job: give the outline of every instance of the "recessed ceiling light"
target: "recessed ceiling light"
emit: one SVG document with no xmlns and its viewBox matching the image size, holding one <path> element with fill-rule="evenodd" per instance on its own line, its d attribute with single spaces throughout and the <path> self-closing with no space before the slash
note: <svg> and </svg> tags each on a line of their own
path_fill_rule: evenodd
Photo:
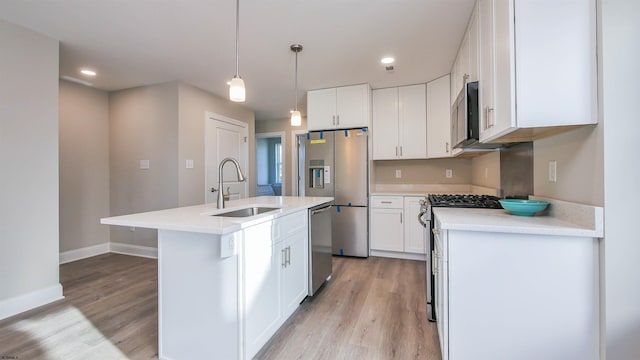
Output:
<svg viewBox="0 0 640 360">
<path fill-rule="evenodd" d="M 385 57 L 381 59 L 381 63 L 386 65 L 394 63 L 395 59 L 392 57 Z"/>
<path fill-rule="evenodd" d="M 96 76 L 96 72 L 92 70 L 87 69 L 83 69 L 82 68 L 81 73 L 88 76 Z"/>
</svg>

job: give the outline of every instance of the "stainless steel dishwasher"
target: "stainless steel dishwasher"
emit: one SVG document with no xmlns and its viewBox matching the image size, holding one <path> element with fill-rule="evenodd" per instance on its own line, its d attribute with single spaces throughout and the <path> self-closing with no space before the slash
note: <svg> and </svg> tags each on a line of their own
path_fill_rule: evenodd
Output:
<svg viewBox="0 0 640 360">
<path fill-rule="evenodd" d="M 309 209 L 309 286 L 308 295 L 313 296 L 326 280 L 330 279 L 332 270 L 332 218 L 330 210 L 332 206 L 331 204 L 323 204 Z"/>
</svg>

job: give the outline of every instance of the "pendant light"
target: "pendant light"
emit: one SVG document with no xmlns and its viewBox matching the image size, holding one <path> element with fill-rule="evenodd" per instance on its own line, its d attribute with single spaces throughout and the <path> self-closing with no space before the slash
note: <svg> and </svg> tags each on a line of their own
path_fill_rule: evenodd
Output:
<svg viewBox="0 0 640 360">
<path fill-rule="evenodd" d="M 297 107 L 298 103 L 298 83 L 297 79 L 298 71 L 298 53 L 303 50 L 303 45 L 295 44 L 290 46 L 291 51 L 295 52 L 295 110 L 291 112 L 291 126 L 301 126 L 301 116 L 300 112 Z"/>
<path fill-rule="evenodd" d="M 230 100 L 236 102 L 244 102 L 246 97 L 245 87 L 244 82 L 239 75 L 239 58 L 238 54 L 239 34 L 239 0 L 236 0 L 236 72 L 230 83 L 229 92 Z"/>
</svg>

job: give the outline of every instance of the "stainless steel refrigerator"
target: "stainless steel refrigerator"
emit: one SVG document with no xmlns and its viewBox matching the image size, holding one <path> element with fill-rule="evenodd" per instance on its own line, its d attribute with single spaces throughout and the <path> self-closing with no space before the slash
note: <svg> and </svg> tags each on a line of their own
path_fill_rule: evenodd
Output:
<svg viewBox="0 0 640 360">
<path fill-rule="evenodd" d="M 368 179 L 369 175 L 368 158 L 368 133 L 366 128 L 362 129 L 341 130 L 312 132 L 308 133 L 305 145 L 305 196 L 331 196 L 335 198 L 332 213 L 332 248 L 333 254 L 338 255 L 362 257 L 368 257 L 369 250 L 368 243 Z"/>
</svg>

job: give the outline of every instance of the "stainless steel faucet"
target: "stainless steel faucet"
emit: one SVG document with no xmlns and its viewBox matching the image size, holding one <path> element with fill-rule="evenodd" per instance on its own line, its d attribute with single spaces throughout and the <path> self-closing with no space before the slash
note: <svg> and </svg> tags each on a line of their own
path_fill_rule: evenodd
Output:
<svg viewBox="0 0 640 360">
<path fill-rule="evenodd" d="M 219 180 L 218 184 L 217 205 L 217 209 L 223 209 L 225 205 L 225 201 L 223 191 L 223 167 L 227 162 L 231 162 L 235 165 L 237 173 L 238 181 L 241 182 L 246 181 L 246 178 L 242 172 L 240 165 L 237 159 L 228 157 L 221 161 L 219 168 Z"/>
</svg>

